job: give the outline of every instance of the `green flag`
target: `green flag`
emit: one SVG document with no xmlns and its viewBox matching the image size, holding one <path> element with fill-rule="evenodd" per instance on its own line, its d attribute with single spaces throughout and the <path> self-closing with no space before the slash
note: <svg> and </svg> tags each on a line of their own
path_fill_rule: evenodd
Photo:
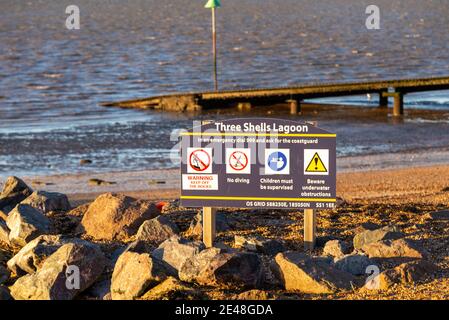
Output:
<svg viewBox="0 0 449 320">
<path fill-rule="evenodd" d="M 222 6 L 221 5 L 220 0 L 208 0 L 207 5 L 206 3 L 205 8 L 210 8 L 210 9 L 218 7 Z"/>
</svg>

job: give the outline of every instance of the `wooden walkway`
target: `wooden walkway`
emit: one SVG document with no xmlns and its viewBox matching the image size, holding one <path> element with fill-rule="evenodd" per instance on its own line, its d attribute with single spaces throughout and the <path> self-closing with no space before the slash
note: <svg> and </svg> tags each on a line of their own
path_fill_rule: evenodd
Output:
<svg viewBox="0 0 449 320">
<path fill-rule="evenodd" d="M 388 97 L 394 97 L 393 115 L 398 116 L 402 115 L 404 110 L 404 95 L 417 92 L 440 90 L 449 90 L 449 77 L 412 79 L 343 83 L 308 84 L 296 86 L 276 88 L 233 90 L 228 91 L 190 92 L 156 96 L 140 99 L 116 102 L 107 102 L 100 105 L 107 107 L 154 109 L 179 112 L 186 111 L 198 111 L 204 108 L 221 108 L 233 106 L 237 106 L 241 109 L 249 109 L 253 105 L 262 105 L 280 103 L 289 103 L 292 115 L 300 112 L 300 103 L 305 99 L 374 94 L 379 94 L 379 107 L 388 107 Z"/>
</svg>

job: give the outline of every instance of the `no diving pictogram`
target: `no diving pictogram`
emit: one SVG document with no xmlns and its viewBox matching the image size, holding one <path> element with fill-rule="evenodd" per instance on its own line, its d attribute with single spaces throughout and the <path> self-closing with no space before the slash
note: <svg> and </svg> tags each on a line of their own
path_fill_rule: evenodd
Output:
<svg viewBox="0 0 449 320">
<path fill-rule="evenodd" d="M 251 150 L 243 148 L 227 148 L 226 151 L 226 159 L 227 157 L 226 166 L 226 174 L 251 174 Z"/>
<path fill-rule="evenodd" d="M 247 155 L 243 152 L 239 151 L 236 151 L 232 153 L 229 159 L 229 163 L 232 169 L 237 171 L 241 171 L 245 169 L 247 167 L 248 163 L 248 159 Z"/>
<path fill-rule="evenodd" d="M 188 158 L 189 172 L 194 173 L 210 173 L 212 159 L 211 155 L 211 151 L 209 148 L 197 149 L 189 148 L 188 154 Z"/>
</svg>

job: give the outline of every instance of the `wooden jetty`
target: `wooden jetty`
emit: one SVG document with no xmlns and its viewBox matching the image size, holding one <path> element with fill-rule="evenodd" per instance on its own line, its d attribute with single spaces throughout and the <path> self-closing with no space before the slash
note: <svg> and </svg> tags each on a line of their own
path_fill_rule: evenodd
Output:
<svg viewBox="0 0 449 320">
<path fill-rule="evenodd" d="M 449 77 L 436 77 L 432 78 L 392 80 L 360 82 L 342 83 L 307 84 L 289 87 L 254 89 L 178 93 L 156 96 L 140 99 L 116 102 L 105 102 L 100 105 L 110 107 L 153 109 L 181 112 L 188 111 L 199 111 L 205 108 L 213 108 L 236 107 L 248 110 L 254 105 L 261 105 L 285 103 L 289 105 L 292 114 L 296 114 L 301 111 L 301 102 L 305 99 L 374 94 L 379 94 L 379 107 L 388 108 L 388 97 L 394 98 L 393 111 L 393 116 L 401 116 L 404 112 L 404 96 L 409 93 L 439 90 L 449 90 Z"/>
</svg>

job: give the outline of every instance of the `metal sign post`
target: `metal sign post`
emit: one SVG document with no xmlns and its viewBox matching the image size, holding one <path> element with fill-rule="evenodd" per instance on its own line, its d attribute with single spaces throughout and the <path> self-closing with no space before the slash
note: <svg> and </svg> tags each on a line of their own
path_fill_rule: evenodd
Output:
<svg viewBox="0 0 449 320">
<path fill-rule="evenodd" d="M 206 3 L 205 8 L 210 8 L 212 13 L 212 31 L 213 53 L 213 68 L 214 86 L 214 90 L 218 92 L 218 87 L 217 66 L 217 62 L 216 33 L 216 12 L 215 8 L 217 8 L 221 6 L 221 4 L 219 0 L 209 0 L 207 4 Z"/>
</svg>

